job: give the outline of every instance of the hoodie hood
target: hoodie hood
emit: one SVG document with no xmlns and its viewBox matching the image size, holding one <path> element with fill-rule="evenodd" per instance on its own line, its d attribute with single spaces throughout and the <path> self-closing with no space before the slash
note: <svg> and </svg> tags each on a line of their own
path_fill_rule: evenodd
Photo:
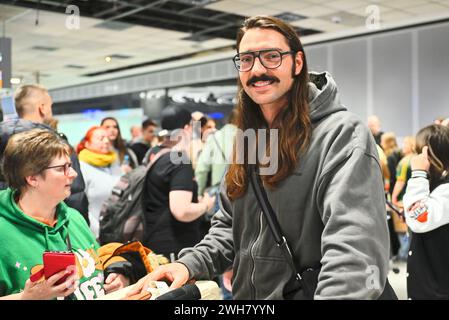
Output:
<svg viewBox="0 0 449 320">
<path fill-rule="evenodd" d="M 53 227 L 47 225 L 25 214 L 15 202 L 14 197 L 15 192 L 9 188 L 0 192 L 0 217 L 8 220 L 18 228 L 25 232 L 31 232 L 45 236 L 46 250 L 53 250 L 51 243 L 55 242 L 66 241 L 68 224 L 69 224 L 69 214 L 67 205 L 63 202 L 59 203 L 56 209 L 57 215 L 57 224 Z"/>
<path fill-rule="evenodd" d="M 0 153 L 3 154 L 10 136 L 16 133 L 27 131 L 33 129 L 44 129 L 54 131 L 50 127 L 42 123 L 38 123 L 23 119 L 19 118 L 20 119 L 13 119 L 1 122 L 0 125 L 0 138 L 1 136 L 0 145 Z"/>
<path fill-rule="evenodd" d="M 347 110 L 340 102 L 338 90 L 335 82 L 331 75 L 327 72 L 318 73 L 316 72 L 310 72 L 309 75 L 310 79 L 309 86 L 309 103 L 310 115 L 312 123 L 316 123 L 325 117 L 333 113 Z"/>
</svg>

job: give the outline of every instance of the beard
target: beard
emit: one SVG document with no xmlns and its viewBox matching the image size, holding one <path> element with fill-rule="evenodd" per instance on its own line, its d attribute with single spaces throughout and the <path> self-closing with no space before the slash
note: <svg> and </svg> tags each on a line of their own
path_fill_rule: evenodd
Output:
<svg viewBox="0 0 449 320">
<path fill-rule="evenodd" d="M 43 119 L 43 123 L 46 125 L 47 125 L 56 131 L 57 131 L 57 126 L 59 121 L 51 116 L 47 116 Z"/>
</svg>

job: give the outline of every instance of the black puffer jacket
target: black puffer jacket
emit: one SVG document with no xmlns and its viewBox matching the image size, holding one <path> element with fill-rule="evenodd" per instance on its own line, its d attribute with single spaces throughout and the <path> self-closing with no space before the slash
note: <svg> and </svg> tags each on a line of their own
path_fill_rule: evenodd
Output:
<svg viewBox="0 0 449 320">
<path fill-rule="evenodd" d="M 80 168 L 80 164 L 75 152 L 72 152 L 70 157 L 72 162 L 73 169 L 77 172 L 78 176 L 71 185 L 71 195 L 64 201 L 67 205 L 79 211 L 89 224 L 88 215 L 88 202 L 87 197 L 84 191 L 85 189 L 85 183 Z M 33 129 L 42 129 L 49 130 L 54 132 L 54 130 L 45 124 L 37 123 L 22 119 L 16 119 L 12 120 L 4 121 L 0 123 L 0 161 L 2 160 L 4 151 L 10 136 L 14 134 Z M 2 166 L 0 166 L 0 190 L 8 187 L 4 178 L 2 170 Z"/>
</svg>

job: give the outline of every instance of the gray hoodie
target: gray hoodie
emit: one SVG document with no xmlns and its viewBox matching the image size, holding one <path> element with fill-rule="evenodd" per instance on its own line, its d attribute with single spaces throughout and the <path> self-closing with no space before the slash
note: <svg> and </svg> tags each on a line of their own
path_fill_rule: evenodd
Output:
<svg viewBox="0 0 449 320">
<path fill-rule="evenodd" d="M 381 294 L 386 282 L 389 258 L 389 238 L 387 226 L 382 176 L 374 139 L 365 125 L 340 104 L 335 82 L 328 73 L 311 73 L 309 87 L 310 112 L 313 125 L 313 133 L 309 149 L 299 160 L 299 165 L 293 174 L 280 183 L 274 191 L 267 190 L 269 200 L 276 214 L 282 230 L 292 250 L 296 265 L 299 270 L 322 265 L 314 298 L 319 299 L 376 299 Z M 290 269 L 276 244 L 250 186 L 243 196 L 231 202 L 226 196 L 226 191 L 222 183 L 221 198 L 221 210 L 215 214 L 210 231 L 198 245 L 181 251 L 179 261 L 187 266 L 192 279 L 209 279 L 232 266 L 234 271 L 233 284 L 233 295 L 235 299 L 283 299 L 287 283 L 292 281 Z"/>
</svg>

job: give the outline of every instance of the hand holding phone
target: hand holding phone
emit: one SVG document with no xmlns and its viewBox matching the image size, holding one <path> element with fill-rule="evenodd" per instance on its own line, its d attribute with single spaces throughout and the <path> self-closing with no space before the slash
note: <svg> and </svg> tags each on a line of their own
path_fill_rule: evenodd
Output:
<svg viewBox="0 0 449 320">
<path fill-rule="evenodd" d="M 56 282 L 56 286 L 57 285 L 64 283 L 67 278 L 75 273 L 76 269 L 76 258 L 73 252 L 60 251 L 45 251 L 43 255 L 44 273 L 45 279 L 49 279 L 53 275 L 64 270 L 68 273 L 61 278 L 61 279 Z"/>
<path fill-rule="evenodd" d="M 19 294 L 18 299 L 23 300 L 44 300 L 53 299 L 59 297 L 66 297 L 74 293 L 78 285 L 76 279 L 72 279 L 72 282 L 68 282 L 68 280 L 62 284 L 56 285 L 56 283 L 60 278 L 65 276 L 65 270 L 63 270 L 50 277 L 48 280 L 38 281 L 33 281 L 31 278 L 26 281 L 24 290 Z"/>
</svg>

